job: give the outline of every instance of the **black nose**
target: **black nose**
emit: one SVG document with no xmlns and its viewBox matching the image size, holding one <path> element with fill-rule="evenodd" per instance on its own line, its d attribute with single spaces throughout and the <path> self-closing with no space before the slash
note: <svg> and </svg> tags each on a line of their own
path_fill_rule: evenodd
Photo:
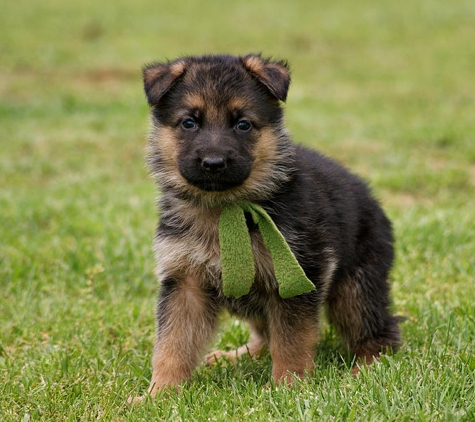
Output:
<svg viewBox="0 0 475 422">
<path fill-rule="evenodd" d="M 203 158 L 201 164 L 202 168 L 209 172 L 218 172 L 225 169 L 226 167 L 226 161 L 224 158 L 220 157 L 216 157 L 210 156 L 212 157 L 207 157 Z"/>
</svg>

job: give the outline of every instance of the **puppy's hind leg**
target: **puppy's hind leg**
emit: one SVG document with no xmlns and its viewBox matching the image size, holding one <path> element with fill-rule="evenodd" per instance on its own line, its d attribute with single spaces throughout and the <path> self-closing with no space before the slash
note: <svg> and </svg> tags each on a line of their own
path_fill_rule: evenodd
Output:
<svg viewBox="0 0 475 422">
<path fill-rule="evenodd" d="M 267 350 L 266 327 L 265 323 L 260 321 L 249 321 L 250 333 L 250 338 L 248 343 L 235 350 L 227 351 L 218 350 L 206 355 L 205 360 L 208 365 L 215 363 L 219 358 L 224 358 L 232 362 L 234 362 L 243 355 L 248 354 L 253 358 L 257 358 L 265 354 Z"/>
<path fill-rule="evenodd" d="M 168 278 L 162 282 L 160 300 L 158 305 L 157 320 L 158 318 L 157 338 L 152 361 L 153 374 L 148 392 L 153 397 L 159 389 L 176 385 L 190 377 L 191 373 L 198 363 L 206 343 L 210 340 L 213 333 L 217 317 L 218 307 L 210 295 L 200 287 L 197 281 L 193 277 L 189 276 L 182 280 Z"/>
<path fill-rule="evenodd" d="M 374 273 L 359 271 L 354 277 L 341 280 L 330 293 L 327 308 L 329 320 L 336 328 L 349 347 L 350 351 L 356 358 L 356 362 L 353 368 L 353 375 L 358 374 L 358 363 L 369 364 L 373 363 L 381 354 L 390 349 L 395 351 L 401 343 L 401 333 L 398 323 L 400 319 L 390 314 L 389 286 L 384 275 L 383 279 Z"/>
</svg>

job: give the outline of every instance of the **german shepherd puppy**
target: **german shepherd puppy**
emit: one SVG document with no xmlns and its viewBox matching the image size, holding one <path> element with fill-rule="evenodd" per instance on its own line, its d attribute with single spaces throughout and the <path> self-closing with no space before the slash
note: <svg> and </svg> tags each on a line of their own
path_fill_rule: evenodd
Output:
<svg viewBox="0 0 475 422">
<path fill-rule="evenodd" d="M 206 356 L 207 364 L 222 356 L 232 360 L 246 353 L 257 356 L 269 349 L 272 360 L 272 377 L 275 382 L 291 382 L 293 376 L 301 377 L 313 370 L 314 349 L 319 337 L 319 315 L 322 307 L 356 359 L 369 364 L 385 350 L 397 348 L 401 341 L 398 319 L 390 314 L 388 275 L 393 261 L 393 237 L 390 223 L 364 182 L 335 162 L 317 152 L 293 144 L 283 124 L 283 112 L 280 102 L 285 102 L 290 82 L 289 69 L 285 62 L 268 60 L 258 55 L 239 57 L 226 55 L 179 58 L 174 61 L 147 65 L 143 72 L 145 92 L 151 109 L 153 126 L 148 149 L 148 163 L 152 174 L 157 180 L 162 193 L 159 200 L 160 220 L 155 239 L 158 277 L 161 283 L 157 315 L 157 338 L 153 356 L 153 371 L 149 392 L 151 396 L 164 387 L 175 386 L 191 376 L 215 330 L 218 314 L 223 308 L 248 322 L 250 329 L 249 343 L 232 352 L 216 351 Z M 317 290 L 286 299 L 279 296 L 271 258 L 259 231 L 250 218 L 246 218 L 252 242 L 256 271 L 255 281 L 249 293 L 239 298 L 224 296 L 222 288 L 218 223 L 222 207 L 243 199 L 262 206 L 280 230 L 308 278 L 314 283 Z"/>
</svg>

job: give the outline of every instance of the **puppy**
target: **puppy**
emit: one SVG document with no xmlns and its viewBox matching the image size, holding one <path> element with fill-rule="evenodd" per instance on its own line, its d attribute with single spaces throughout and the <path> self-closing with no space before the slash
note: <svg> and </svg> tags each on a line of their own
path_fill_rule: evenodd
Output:
<svg viewBox="0 0 475 422">
<path fill-rule="evenodd" d="M 268 350 L 272 359 L 272 378 L 277 383 L 288 382 L 307 373 L 312 374 L 314 349 L 319 337 L 319 315 L 322 307 L 356 359 L 369 364 L 387 349 L 396 349 L 401 342 L 398 319 L 390 314 L 388 275 L 393 261 L 393 237 L 390 223 L 364 182 L 335 162 L 317 152 L 293 144 L 284 126 L 281 102 L 285 102 L 290 82 L 289 69 L 285 62 L 268 60 L 258 55 L 240 56 L 216 55 L 180 58 L 172 62 L 151 64 L 143 70 L 145 92 L 151 109 L 153 127 L 148 148 L 148 165 L 161 190 L 159 202 L 160 220 L 155 239 L 160 289 L 157 317 L 157 336 L 152 365 L 153 371 L 149 393 L 153 397 L 159 389 L 176 385 L 189 378 L 200 359 L 215 330 L 218 314 L 224 308 L 250 325 L 250 342 L 233 352 L 216 351 L 206 356 L 208 364 L 221 357 L 233 360 L 246 352 L 255 357 Z M 280 295 L 271 254 L 249 212 L 244 213 L 250 237 L 256 275 L 248 293 L 238 297 L 224 294 L 220 254 L 219 221 L 223 208 L 242 201 L 262 206 L 279 230 L 304 272 L 315 288 L 308 292 L 285 298 Z"/>
</svg>

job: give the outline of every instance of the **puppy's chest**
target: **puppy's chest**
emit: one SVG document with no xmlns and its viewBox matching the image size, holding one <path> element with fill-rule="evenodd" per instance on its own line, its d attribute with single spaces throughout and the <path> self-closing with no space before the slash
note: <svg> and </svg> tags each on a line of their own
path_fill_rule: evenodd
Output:
<svg viewBox="0 0 475 422">
<path fill-rule="evenodd" d="M 158 271 L 161 278 L 174 274 L 191 274 L 199 277 L 202 282 L 220 285 L 220 276 L 221 268 L 220 263 L 219 222 L 220 210 L 201 210 L 192 214 L 188 213 L 185 218 L 177 218 L 178 214 L 175 214 L 173 219 L 166 220 L 162 219 L 162 224 L 155 242 L 155 246 L 158 263 Z M 246 223 L 251 239 L 256 270 L 256 278 L 265 281 L 273 278 L 273 268 L 270 253 L 264 245 L 260 234 L 250 215 L 246 215 Z"/>
</svg>

